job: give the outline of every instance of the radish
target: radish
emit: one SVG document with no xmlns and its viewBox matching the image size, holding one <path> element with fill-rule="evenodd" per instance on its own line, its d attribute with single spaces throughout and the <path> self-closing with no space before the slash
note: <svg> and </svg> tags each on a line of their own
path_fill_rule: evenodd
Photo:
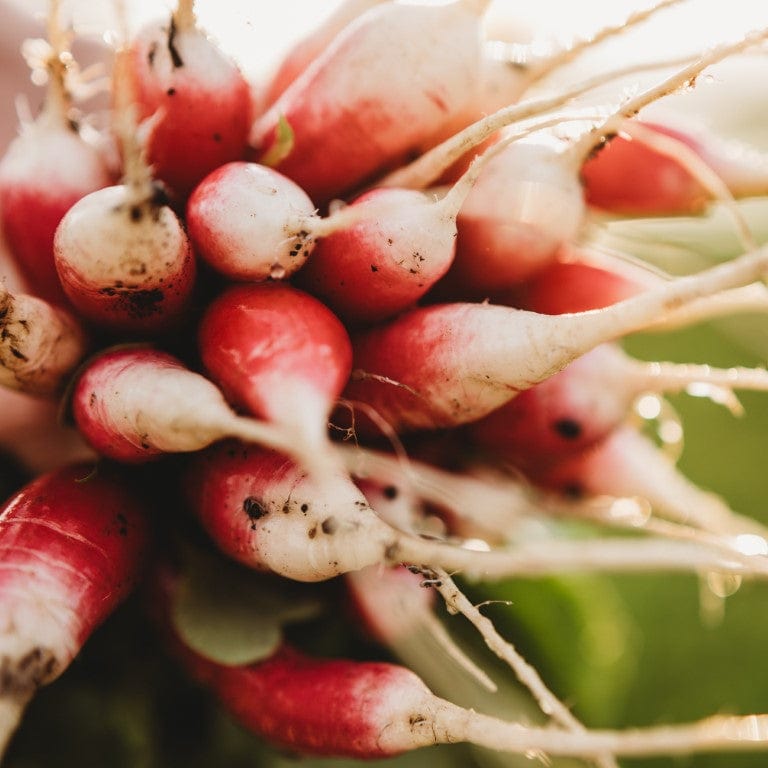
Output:
<svg viewBox="0 0 768 768">
<path fill-rule="evenodd" d="M 358 210 L 363 217 L 359 222 L 332 233 L 318 242 L 312 257 L 298 275 L 299 284 L 320 298 L 344 320 L 353 323 L 372 323 L 386 319 L 414 305 L 449 269 L 455 254 L 456 218 L 475 182 L 489 161 L 506 147 L 503 142 L 479 157 L 445 195 L 435 200 L 416 190 L 386 188 L 374 189 L 356 199 L 346 210 Z"/>
<path fill-rule="evenodd" d="M 378 517 L 358 489 L 340 469 L 317 479 L 306 474 L 286 456 L 231 442 L 215 445 L 192 457 L 183 487 L 190 508 L 220 550 L 244 565 L 299 581 L 322 581 L 369 565 L 405 563 L 462 571 L 468 575 L 495 578 L 581 570 L 611 569 L 620 571 L 659 568 L 684 571 L 704 567 L 722 568 L 731 573 L 768 574 L 768 566 L 733 549 L 654 540 L 554 541 L 523 543 L 513 549 L 479 551 L 398 531 Z"/>
<path fill-rule="evenodd" d="M 94 476 L 90 465 L 70 465 L 40 477 L 17 493 L 0 511 L 0 594 L 0 662 L 3 672 L 0 688 L 0 753 L 4 750 L 24 707 L 39 686 L 52 682 L 71 662 L 91 633 L 130 592 L 140 575 L 147 543 L 147 527 L 141 503 L 120 477 L 102 469 Z"/>
<path fill-rule="evenodd" d="M 315 246 L 315 240 L 354 223 L 363 215 L 355 208 L 342 208 L 326 219 L 319 217 L 311 200 L 300 187 L 278 171 L 257 163 L 233 162 L 217 168 L 196 187 L 188 202 L 186 219 L 190 237 L 198 254 L 217 271 L 234 280 L 249 281 L 280 280 L 290 276 L 303 265 Z"/>
<path fill-rule="evenodd" d="M 542 752 L 553 755 L 600 759 L 607 754 L 635 756 L 693 752 L 711 749 L 764 749 L 768 742 L 761 734 L 768 725 L 767 716 L 719 717 L 698 723 L 623 731 L 566 731 L 513 724 L 456 705 L 434 695 L 417 675 L 401 666 L 388 663 L 311 658 L 285 643 L 268 659 L 248 665 L 227 666 L 201 655 L 184 644 L 176 633 L 171 632 L 170 646 L 175 656 L 195 680 L 213 691 L 221 703 L 243 726 L 276 746 L 306 755 L 351 757 L 357 759 L 381 758 L 435 744 L 465 741 L 495 750 L 523 754 Z"/>
<path fill-rule="evenodd" d="M 50 0 L 48 16 L 48 34 L 50 45 L 36 40 L 38 48 L 45 47 L 43 61 L 29 61 L 46 74 L 48 81 L 47 92 L 42 110 L 33 122 L 21 125 L 21 133 L 10 145 L 0 163 L 0 226 L 12 255 L 34 294 L 57 305 L 68 305 L 54 265 L 53 249 L 54 233 L 62 217 L 73 204 L 89 193 L 109 185 L 112 181 L 108 166 L 98 148 L 83 137 L 75 120 L 72 92 L 78 74 L 76 65 L 68 48 L 68 37 L 59 25 L 59 2 Z"/>
<path fill-rule="evenodd" d="M 286 121 L 294 133 L 292 150 L 275 167 L 303 187 L 318 205 L 356 188 L 409 153 L 469 105 L 481 74 L 480 20 L 488 0 L 457 0 L 443 5 L 411 5 L 390 3 L 371 9 L 343 30 L 319 58 L 290 86 L 253 128 L 250 141 L 261 157 L 275 144 L 280 119 Z"/>
<path fill-rule="evenodd" d="M 251 121 L 249 85 L 233 61 L 228 58 L 197 24 L 194 12 L 194 0 L 179 0 L 177 8 L 168 22 L 156 22 L 142 29 L 132 41 L 123 62 L 125 70 L 120 74 L 128 79 L 146 138 L 146 153 L 156 178 L 166 186 L 175 200 L 184 201 L 199 181 L 222 164 L 244 158 Z"/>
<path fill-rule="evenodd" d="M 56 268 L 65 292 L 72 304 L 83 317 L 113 332 L 147 334 L 163 332 L 179 324 L 187 310 L 194 285 L 196 264 L 182 223 L 167 203 L 163 191 L 153 180 L 136 136 L 136 128 L 125 80 L 121 80 L 127 65 L 117 64 L 115 85 L 117 105 L 116 124 L 125 166 L 124 183 L 93 192 L 77 202 L 62 219 L 56 232 L 54 248 Z M 125 51 L 118 54 L 120 60 L 125 60 Z"/>
<path fill-rule="evenodd" d="M 341 31 L 366 11 L 379 5 L 386 0 L 343 0 L 326 19 L 301 39 L 294 43 L 262 89 L 264 93 L 262 100 L 266 106 L 271 106 L 291 84 L 300 75 L 319 57 Z"/>
<path fill-rule="evenodd" d="M 587 203 L 614 213 L 639 216 L 658 215 L 685 215 L 701 213 L 710 201 L 712 195 L 688 171 L 686 167 L 673 157 L 660 154 L 640 138 L 634 139 L 620 133 L 602 150 L 584 164 L 581 172 Z M 699 128 L 693 130 L 670 126 L 655 122 L 641 122 L 643 128 L 660 137 L 668 137 L 690 149 L 719 176 L 736 197 L 764 195 L 768 189 L 768 158 L 752 148 L 722 139 Z M 632 178 L 632 184 L 626 184 L 626 178 Z"/>
<path fill-rule="evenodd" d="M 196 451 L 226 436 L 259 442 L 292 453 L 298 453 L 290 437 L 269 425 L 235 415 L 216 386 L 202 376 L 185 368 L 181 361 L 166 353 L 143 347 L 128 347 L 104 352 L 89 362 L 78 378 L 72 393 L 72 412 L 79 431 L 90 444 L 103 455 L 122 462 L 141 463 L 170 452 Z"/>
<path fill-rule="evenodd" d="M 601 310 L 582 313 L 553 316 L 485 304 L 447 304 L 415 309 L 382 326 L 357 335 L 355 342 L 354 374 L 344 396 L 349 400 L 362 402 L 395 430 L 447 428 L 479 419 L 513 398 L 517 394 L 552 375 L 576 358 L 599 344 L 662 321 L 669 312 L 699 298 L 752 281 L 765 272 L 768 251 L 763 249 L 692 276 L 681 278 Z"/>
<path fill-rule="evenodd" d="M 351 368 L 351 345 L 346 330 L 336 317 L 317 299 L 288 285 L 278 284 L 233 286 L 227 289 L 208 306 L 199 327 L 200 356 L 206 370 L 232 404 L 292 435 L 294 455 L 300 454 L 306 464 L 321 472 L 323 462 L 330 461 L 327 428 L 329 414 L 348 379 Z"/>
<path fill-rule="evenodd" d="M 628 425 L 615 431 L 589 450 L 568 458 L 550 467 L 539 466 L 531 472 L 535 480 L 545 486 L 560 491 L 570 498 L 578 499 L 587 494 L 627 497 L 635 496 L 645 500 L 662 517 L 711 532 L 733 536 L 748 532 L 763 536 L 765 530 L 754 521 L 734 513 L 721 498 L 696 486 L 677 469 L 673 461 L 649 439 Z"/>
<path fill-rule="evenodd" d="M 627 419 L 632 403 L 643 393 L 667 393 L 685 391 L 725 391 L 732 397 L 731 388 L 768 390 L 768 371 L 757 369 L 716 369 L 709 366 L 636 361 L 624 354 L 618 346 L 601 345 L 574 361 L 562 371 L 520 394 L 505 405 L 469 427 L 471 435 L 482 446 L 524 468 L 539 468 L 581 451 L 598 441 Z"/>
<path fill-rule="evenodd" d="M 47 397 L 52 397 L 60 393 L 86 352 L 86 338 L 80 324 L 64 310 L 52 306 L 43 300 L 23 294 L 13 295 L 0 286 L 0 385 L 31 394 Z"/>
</svg>

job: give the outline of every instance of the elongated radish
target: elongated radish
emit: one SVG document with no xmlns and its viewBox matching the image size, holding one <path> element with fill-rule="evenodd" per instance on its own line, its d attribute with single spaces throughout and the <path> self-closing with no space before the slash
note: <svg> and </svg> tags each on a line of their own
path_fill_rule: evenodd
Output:
<svg viewBox="0 0 768 768">
<path fill-rule="evenodd" d="M 53 249 L 54 233 L 65 212 L 83 196 L 112 183 L 110 172 L 98 148 L 83 138 L 73 117 L 73 103 L 71 88 L 77 75 L 77 67 L 68 49 L 68 40 L 59 23 L 59 2 L 50 0 L 48 17 L 48 34 L 50 45 L 36 40 L 38 47 L 47 46 L 44 62 L 29 62 L 44 69 L 48 79 L 47 92 L 42 110 L 34 121 L 21 126 L 21 133 L 10 145 L 0 163 L 0 225 L 9 248 L 32 293 L 58 305 L 67 304 L 54 264 Z"/>
<path fill-rule="evenodd" d="M 232 411 L 215 385 L 202 376 L 187 369 L 179 360 L 168 354 L 148 347 L 114 349 L 103 353 L 89 363 L 77 380 L 72 395 L 73 416 L 82 435 L 101 454 L 122 462 L 137 463 L 146 461 L 166 453 L 195 451 L 227 436 L 260 443 L 295 454 L 292 437 L 269 425 L 239 416 Z"/>
<path fill-rule="evenodd" d="M 85 354 L 87 348 L 85 335 L 79 323 L 67 311 L 53 306 L 41 299 L 23 294 L 14 295 L 0 287 L 0 385 L 32 394 L 50 397 L 60 393 L 66 382 Z"/>
<path fill-rule="evenodd" d="M 307 194 L 295 183 L 279 172 L 261 164 L 242 162 L 232 162 L 217 168 L 196 187 L 188 202 L 186 219 L 189 233 L 197 253 L 216 270 L 234 280 L 259 282 L 269 279 L 286 279 L 302 266 L 314 248 L 316 239 L 355 223 L 362 215 L 357 209 L 343 208 L 328 218 L 321 218 Z"/>
<path fill-rule="evenodd" d="M 317 299 L 288 285 L 277 284 L 235 286 L 227 289 L 208 306 L 199 328 L 200 355 L 203 365 L 231 403 L 291 434 L 294 441 L 294 451 L 301 453 L 317 469 L 329 454 L 327 427 L 329 414 L 348 379 L 351 368 L 351 344 L 346 331 L 338 319 Z"/>
<path fill-rule="evenodd" d="M 145 120 L 147 158 L 157 179 L 163 182 L 175 199 L 184 201 L 198 182 L 220 165 L 245 157 L 251 121 L 249 86 L 238 68 L 196 23 L 193 0 L 179 0 L 177 8 L 168 20 L 147 25 L 132 41 L 127 54 L 122 60 L 124 70 L 120 76 L 128 77 L 140 120 Z"/>
<path fill-rule="evenodd" d="M 764 530 L 752 521 L 732 511 L 721 498 L 700 488 L 681 473 L 670 458 L 649 439 L 631 427 L 624 427 L 614 432 L 591 449 L 549 467 L 539 467 L 534 479 L 548 487 L 556 489 L 573 498 L 578 498 L 585 494 L 598 494 L 614 496 L 635 496 L 646 500 L 660 516 L 711 532 L 735 536 L 752 530 L 762 537 Z"/>
<path fill-rule="evenodd" d="M 42 476 L 18 492 L 0 511 L 0 595 L 0 662 L 3 672 L 0 688 L 0 753 L 4 750 L 25 704 L 38 688 L 57 678 L 74 658 L 89 635 L 129 593 L 141 573 L 148 532 L 142 503 L 122 478 L 103 469 L 93 476 L 91 464 L 71 465 Z"/>
<path fill-rule="evenodd" d="M 353 189 L 406 155 L 469 104 L 481 70 L 480 19 L 488 0 L 457 0 L 440 6 L 410 5 L 391 3 L 369 10 L 342 31 L 329 48 L 295 81 L 253 127 L 250 141 L 261 156 L 275 143 L 280 118 L 288 122 L 295 136 L 290 154 L 275 167 L 301 185 L 318 205 Z"/>
<path fill-rule="evenodd" d="M 473 185 L 486 166 L 506 146 L 503 142 L 485 151 L 442 198 L 435 199 L 415 190 L 386 188 L 374 189 L 355 200 L 347 210 L 370 211 L 357 223 L 332 233 L 318 243 L 311 258 L 298 275 L 299 284 L 324 301 L 344 320 L 355 323 L 372 323 L 386 319 L 414 305 L 450 268 L 455 253 L 456 219 Z"/>
<path fill-rule="evenodd" d="M 681 278 L 606 308 L 589 312 L 551 316 L 485 304 L 448 304 L 416 309 L 381 327 L 359 334 L 355 340 L 355 374 L 346 391 L 347 400 L 364 402 L 396 430 L 447 427 L 478 420 L 528 388 L 554 374 L 577 357 L 601 343 L 665 320 L 667 313 L 701 297 L 750 282 L 765 273 L 768 250 L 761 249 L 693 276 Z"/>
<path fill-rule="evenodd" d="M 611 212 L 627 215 L 682 215 L 700 213 L 711 200 L 711 193 L 675 158 L 661 154 L 644 142 L 641 133 L 636 139 L 619 133 L 607 146 L 584 164 L 581 172 L 586 200 L 589 204 Z M 655 122 L 640 122 L 643 128 L 660 137 L 668 137 L 688 148 L 718 175 L 736 197 L 765 194 L 768 187 L 768 158 L 746 145 L 727 141 L 700 128 L 689 129 Z M 633 179 L 631 184 L 625 183 L 628 178 Z"/>
<path fill-rule="evenodd" d="M 291 47 L 263 87 L 262 103 L 267 107 L 272 105 L 292 83 L 301 74 L 318 58 L 340 32 L 354 20 L 368 10 L 380 4 L 386 0 L 343 0 L 324 21 L 295 43 Z"/>
<path fill-rule="evenodd" d="M 768 748 L 768 715 L 715 717 L 696 723 L 628 731 L 598 731 L 570 732 L 506 722 L 457 706 L 432 694 L 418 676 L 403 667 L 387 663 L 321 659 L 313 659 L 285 645 L 270 659 L 250 666 L 230 667 L 216 663 L 188 650 L 176 649 L 191 674 L 212 689 L 227 710 L 248 729 L 276 745 L 304 754 L 344 756 L 360 759 L 380 758 L 431 745 L 464 741 L 497 750 L 521 754 L 542 753 L 591 759 L 610 753 L 622 756 L 684 754 L 716 748 L 737 751 Z"/>
<path fill-rule="evenodd" d="M 646 540 L 546 541 L 522 543 L 514 548 L 478 551 L 444 541 L 421 538 L 393 528 L 376 515 L 359 489 L 340 471 L 320 478 L 309 476 L 285 456 L 250 446 L 229 442 L 212 446 L 191 459 L 183 488 L 190 507 L 219 549 L 230 557 L 254 569 L 268 571 L 299 581 L 322 581 L 369 565 L 407 563 L 462 571 L 471 576 L 504 577 L 584 570 L 689 570 L 703 567 L 722 568 L 727 572 L 768 576 L 768 565 L 759 558 L 750 558 L 734 550 L 678 542 Z"/>
<path fill-rule="evenodd" d="M 579 452 L 603 438 L 628 418 L 632 404 L 642 393 L 670 393 L 684 391 L 704 393 L 711 389 L 714 394 L 734 388 L 768 390 L 768 374 L 765 370 L 736 368 L 718 369 L 709 366 L 638 361 L 626 355 L 616 345 L 602 345 L 576 360 L 559 373 L 520 394 L 511 401 L 470 427 L 471 434 L 478 443 L 511 460 L 519 467 L 543 466 Z"/>
</svg>

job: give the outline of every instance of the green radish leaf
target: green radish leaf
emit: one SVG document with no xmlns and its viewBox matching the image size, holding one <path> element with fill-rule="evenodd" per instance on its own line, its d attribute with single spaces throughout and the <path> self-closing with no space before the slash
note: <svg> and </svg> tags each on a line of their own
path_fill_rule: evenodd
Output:
<svg viewBox="0 0 768 768">
<path fill-rule="evenodd" d="M 282 629 L 285 624 L 306 620 L 317 616 L 322 610 L 321 602 L 301 594 L 294 585 L 282 585 L 246 569 L 188 547 L 184 554 L 185 569 L 179 583 L 172 609 L 172 619 L 176 629 L 186 644 L 202 655 L 219 663 L 231 666 L 245 665 L 267 658 L 276 650 L 282 640 Z"/>
<path fill-rule="evenodd" d="M 259 162 L 263 165 L 271 167 L 275 167 L 290 154 L 293 149 L 295 141 L 295 135 L 291 126 L 283 114 L 279 116 L 276 132 L 276 139 L 274 143 L 266 153 L 262 157 Z"/>
</svg>

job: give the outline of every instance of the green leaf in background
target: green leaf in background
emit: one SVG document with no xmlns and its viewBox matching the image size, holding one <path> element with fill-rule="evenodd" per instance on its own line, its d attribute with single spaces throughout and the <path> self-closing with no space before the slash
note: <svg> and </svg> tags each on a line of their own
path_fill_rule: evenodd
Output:
<svg viewBox="0 0 768 768">
<path fill-rule="evenodd" d="M 316 600 L 301 596 L 294 585 L 262 577 L 252 571 L 187 546 L 184 555 L 185 567 L 172 608 L 172 616 L 175 627 L 186 643 L 199 653 L 222 664 L 235 666 L 252 663 L 268 657 L 276 650 L 281 641 L 283 624 L 314 618 L 322 611 L 322 605 Z"/>
</svg>

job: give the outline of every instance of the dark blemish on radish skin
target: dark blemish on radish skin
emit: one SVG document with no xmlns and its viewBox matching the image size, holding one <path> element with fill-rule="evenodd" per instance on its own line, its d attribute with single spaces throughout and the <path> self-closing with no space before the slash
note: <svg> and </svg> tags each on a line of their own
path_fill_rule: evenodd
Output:
<svg viewBox="0 0 768 768">
<path fill-rule="evenodd" d="M 24 362 L 28 362 L 28 358 L 19 350 L 12 346 L 9 349 L 9 350 L 13 356 L 20 360 Z"/>
<path fill-rule="evenodd" d="M 212 137 L 214 142 L 220 143 L 222 141 L 222 137 L 220 133 L 216 132 L 217 133 L 214 133 Z"/>
<path fill-rule="evenodd" d="M 583 429 L 580 423 L 572 419 L 567 418 L 563 418 L 555 421 L 552 426 L 555 432 L 566 440 L 574 440 L 578 438 L 582 435 Z"/>
<path fill-rule="evenodd" d="M 400 547 L 396 541 L 385 546 L 384 553 L 384 557 L 385 561 L 390 562 L 394 562 L 398 560 L 398 555 Z"/>
<path fill-rule="evenodd" d="M 371 271 L 374 273 L 378 271 L 378 267 L 372 264 L 370 266 Z"/>
<path fill-rule="evenodd" d="M 337 531 L 339 526 L 338 522 L 336 518 L 331 516 L 324 520 L 321 524 L 321 528 L 322 532 L 328 535 L 333 535 Z"/>
<path fill-rule="evenodd" d="M 143 217 L 143 211 L 141 205 L 132 205 L 129 211 L 129 216 L 132 222 L 140 222 Z"/>
<path fill-rule="evenodd" d="M 176 88 L 172 87 L 171 87 L 167 89 L 166 93 L 169 97 L 173 97 L 176 93 Z"/>
<path fill-rule="evenodd" d="M 303 503 L 300 508 L 301 512 L 306 515 L 309 509 L 309 505 L 307 503 Z"/>
<path fill-rule="evenodd" d="M 94 407 L 97 401 L 97 397 L 95 392 L 91 392 L 89 398 L 89 405 L 90 407 Z"/>
<path fill-rule="evenodd" d="M 316 537 L 317 533 L 317 526 L 313 526 L 308 532 L 308 537 L 309 539 L 313 539 Z"/>
<path fill-rule="evenodd" d="M 247 516 L 253 521 L 260 519 L 268 514 L 268 510 L 254 497 L 250 496 L 243 500 L 243 509 Z"/>
<path fill-rule="evenodd" d="M 579 482 L 573 481 L 562 486 L 562 491 L 563 495 L 572 500 L 579 500 L 583 498 L 585 494 L 583 486 Z"/>
<path fill-rule="evenodd" d="M 398 495 L 398 490 L 396 486 L 392 485 L 389 485 L 383 488 L 382 492 L 385 498 L 389 500 L 394 500 Z"/>
<path fill-rule="evenodd" d="M 175 39 L 177 32 L 175 21 L 176 20 L 172 17 L 170 22 L 167 45 L 168 49 L 174 68 L 178 68 L 184 66 L 183 60 L 175 46 Z"/>
<path fill-rule="evenodd" d="M 150 45 L 147 56 L 147 61 L 150 68 L 153 67 L 157 51 L 157 44 L 158 43 L 154 42 Z"/>
<path fill-rule="evenodd" d="M 57 665 L 57 661 L 53 653 L 48 649 L 39 646 L 35 646 L 18 660 L 14 660 L 4 655 L 0 661 L 0 696 L 11 695 L 30 694 L 51 677 Z"/>
</svg>

